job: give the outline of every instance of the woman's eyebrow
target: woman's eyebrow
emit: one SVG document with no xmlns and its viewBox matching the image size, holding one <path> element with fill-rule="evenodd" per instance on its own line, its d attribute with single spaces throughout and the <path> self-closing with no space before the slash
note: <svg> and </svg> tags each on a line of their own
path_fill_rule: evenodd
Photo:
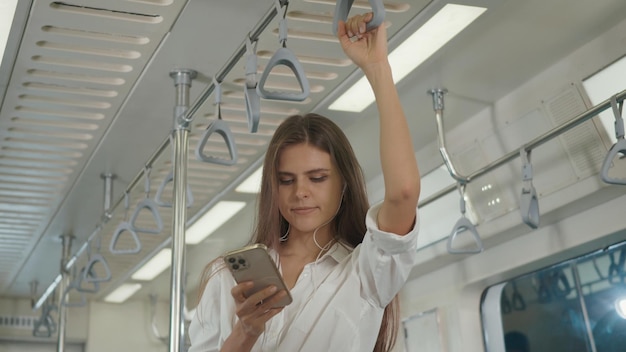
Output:
<svg viewBox="0 0 626 352">
<path fill-rule="evenodd" d="M 311 174 L 314 174 L 322 172 L 329 172 L 330 170 L 331 169 L 323 168 L 318 168 L 310 170 L 309 170 L 303 173 L 309 175 Z M 293 176 L 296 174 L 291 172 L 285 171 L 279 171 L 276 173 L 280 176 Z"/>
</svg>

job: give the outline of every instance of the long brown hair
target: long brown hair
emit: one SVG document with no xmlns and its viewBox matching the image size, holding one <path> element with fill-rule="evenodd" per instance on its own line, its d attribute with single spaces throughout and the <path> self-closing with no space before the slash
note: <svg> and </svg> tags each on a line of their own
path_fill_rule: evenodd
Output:
<svg viewBox="0 0 626 352">
<path fill-rule="evenodd" d="M 340 208 L 330 226 L 336 240 L 353 248 L 362 242 L 366 231 L 365 218 L 369 207 L 364 176 L 352 147 L 343 131 L 332 120 L 317 114 L 310 113 L 303 116 L 299 115 L 290 116 L 279 125 L 270 142 L 264 160 L 260 193 L 257 199 L 257 211 L 251 243 L 261 243 L 276 250 L 280 242 L 280 237 L 288 231 L 289 225 L 280 213 L 277 201 L 278 197 L 278 180 L 277 171 L 279 159 L 282 151 L 289 146 L 306 143 L 328 153 L 339 172 L 346 186 Z M 389 352 L 395 344 L 399 321 L 399 304 L 397 295 L 385 309 L 374 352 Z M 204 272 L 201 285 L 205 285 L 211 275 L 209 265 Z"/>
</svg>

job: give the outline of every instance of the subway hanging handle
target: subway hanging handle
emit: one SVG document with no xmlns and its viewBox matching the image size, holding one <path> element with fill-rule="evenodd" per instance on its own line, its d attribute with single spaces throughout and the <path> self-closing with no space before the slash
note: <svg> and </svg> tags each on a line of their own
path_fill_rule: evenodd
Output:
<svg viewBox="0 0 626 352">
<path fill-rule="evenodd" d="M 279 23 L 279 39 L 281 46 L 270 59 L 265 69 L 262 74 L 257 86 L 257 92 L 259 96 L 265 99 L 293 101 L 303 101 L 309 96 L 310 90 L 309 84 L 303 68 L 301 64 L 293 52 L 286 47 L 287 35 L 287 22 L 286 18 L 287 4 L 285 7 L 282 18 Z M 282 65 L 286 66 L 292 70 L 300 86 L 301 92 L 297 93 L 265 90 L 265 84 L 271 70 L 278 65 Z M 276 0 L 276 10 L 279 15 L 282 9 L 281 2 Z"/>
<path fill-rule="evenodd" d="M 257 62 L 256 47 L 259 41 L 255 40 L 253 44 L 249 35 L 246 38 L 246 51 L 247 59 L 245 68 L 246 82 L 244 86 L 244 96 L 246 108 L 246 112 L 248 123 L 250 133 L 256 133 L 257 132 L 260 119 L 260 97 L 257 91 L 257 86 L 258 86 L 256 77 L 257 69 Z"/>
<path fill-rule="evenodd" d="M 462 215 L 455 225 L 451 233 L 448 237 L 447 248 L 448 253 L 453 254 L 475 254 L 483 251 L 484 247 L 479 235 L 475 227 L 465 215 L 466 211 L 465 192 L 465 184 L 458 183 L 457 187 L 460 193 L 460 210 Z M 453 244 L 458 235 L 465 232 L 469 232 L 474 242 L 473 248 L 463 249 L 457 249 Z"/>
<path fill-rule="evenodd" d="M 536 191 L 532 183 L 533 175 L 533 171 L 531 163 L 530 164 L 531 151 L 526 151 L 523 147 L 520 151 L 520 157 L 522 160 L 522 190 L 520 200 L 520 211 L 523 222 L 533 229 L 537 229 L 539 226 L 539 222 L 540 216 L 538 198 Z"/>
<path fill-rule="evenodd" d="M 347 19 L 354 0 L 337 0 L 333 22 L 333 34 L 337 37 L 338 28 L 338 24 L 339 20 L 344 21 L 344 23 Z M 371 30 L 380 26 L 383 22 L 385 15 L 385 10 L 384 5 L 382 0 L 369 0 L 370 5 L 372 10 L 373 16 L 371 21 L 367 23 L 366 28 L 367 31 Z"/>
<path fill-rule="evenodd" d="M 623 105 L 623 101 L 618 105 L 616 97 L 615 95 L 610 98 L 611 105 L 615 118 L 615 133 L 617 140 L 615 144 L 609 150 L 603 162 L 601 170 L 601 177 L 604 182 L 611 184 L 622 185 L 626 185 L 626 178 L 615 178 L 609 176 L 609 169 L 616 156 L 620 153 L 626 156 L 626 144 L 624 122 L 622 117 L 621 117 Z"/>
<path fill-rule="evenodd" d="M 215 90 L 215 111 L 216 119 L 210 123 L 204 132 L 195 151 L 196 158 L 201 161 L 228 166 L 234 165 L 237 163 L 238 157 L 236 145 L 232 134 L 227 122 L 222 120 L 221 111 L 221 84 L 214 76 L 213 83 Z M 205 147 L 211 135 L 216 134 L 221 136 L 226 144 L 230 157 L 229 159 L 207 155 L 204 152 Z"/>
</svg>

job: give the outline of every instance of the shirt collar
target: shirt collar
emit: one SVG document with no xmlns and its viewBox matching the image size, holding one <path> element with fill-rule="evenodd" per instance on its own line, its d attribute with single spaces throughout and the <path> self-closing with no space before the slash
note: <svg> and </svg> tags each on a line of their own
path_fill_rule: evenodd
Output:
<svg viewBox="0 0 626 352">
<path fill-rule="evenodd" d="M 328 252 L 324 254 L 320 260 L 322 260 L 326 257 L 329 256 L 334 259 L 337 263 L 341 262 L 342 260 L 350 254 L 351 250 L 348 246 L 339 242 L 337 242 L 332 246 Z"/>
</svg>

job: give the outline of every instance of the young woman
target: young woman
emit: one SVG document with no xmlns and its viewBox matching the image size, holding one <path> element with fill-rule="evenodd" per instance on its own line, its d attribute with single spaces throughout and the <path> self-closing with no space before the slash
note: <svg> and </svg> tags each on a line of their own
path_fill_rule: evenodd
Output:
<svg viewBox="0 0 626 352">
<path fill-rule="evenodd" d="M 365 27 L 372 14 L 367 14 L 353 17 L 339 24 L 338 35 L 343 50 L 364 72 L 375 94 L 380 120 L 380 157 L 384 176 L 385 194 L 383 202 L 369 209 L 362 171 L 346 136 L 332 121 L 319 115 L 291 116 L 279 126 L 270 142 L 264 162 L 261 192 L 258 199 L 258 213 L 252 242 L 266 244 L 278 266 L 293 298 L 293 302 L 285 308 L 270 308 L 287 293 L 271 286 L 247 297 L 243 293 L 252 286 L 248 281 L 237 285 L 229 272 L 218 264 L 210 264 L 207 268 L 197 313 L 189 329 L 191 351 L 389 351 L 395 341 L 398 323 L 396 295 L 404 284 L 414 263 L 417 239 L 417 205 L 420 189 L 420 179 L 408 127 L 393 80 L 387 56 L 387 40 L 384 26 L 366 32 Z"/>
</svg>

